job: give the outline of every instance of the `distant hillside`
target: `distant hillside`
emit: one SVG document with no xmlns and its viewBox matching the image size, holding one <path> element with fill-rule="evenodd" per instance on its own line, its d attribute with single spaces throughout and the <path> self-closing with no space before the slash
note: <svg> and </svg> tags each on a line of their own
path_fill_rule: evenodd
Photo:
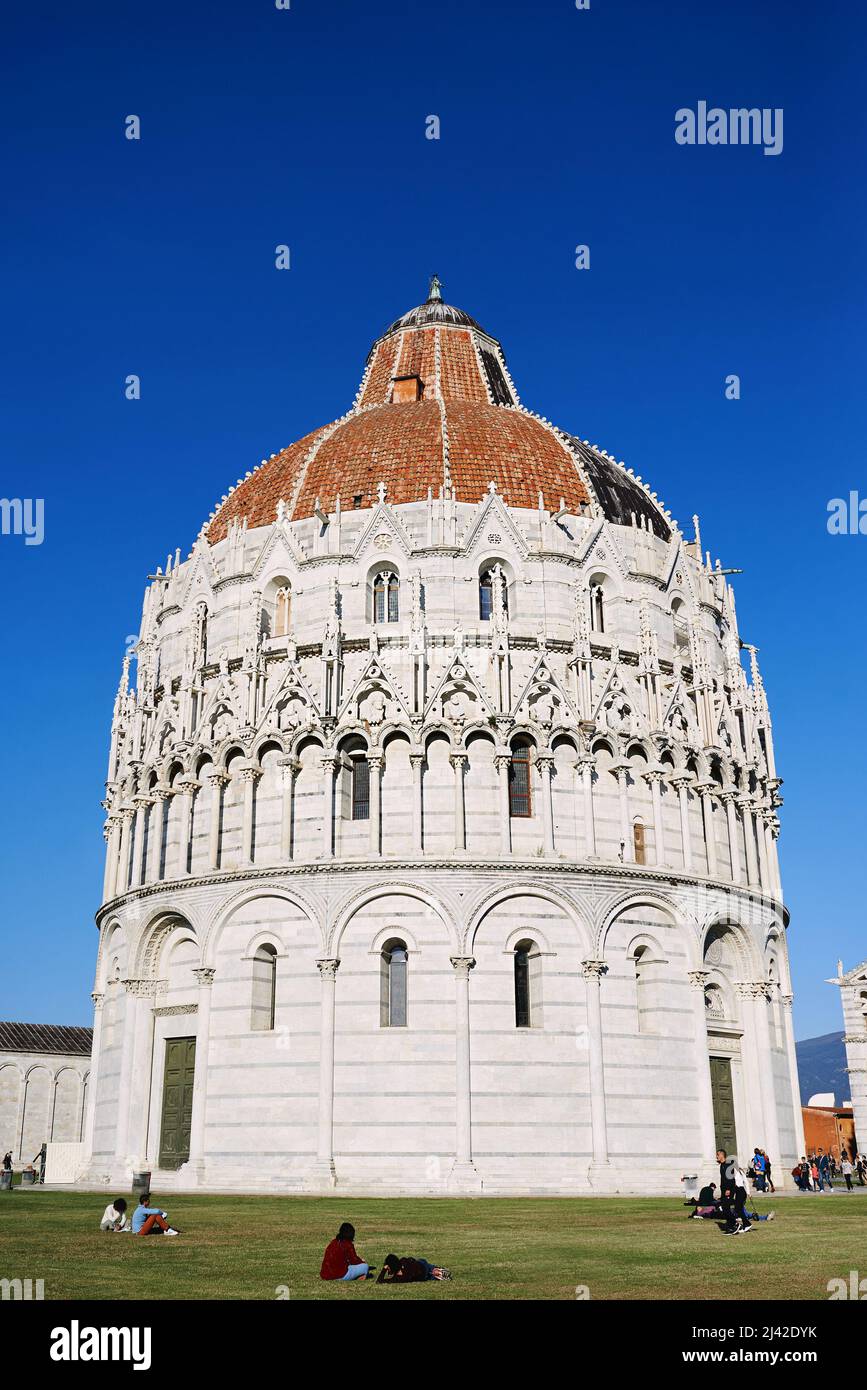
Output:
<svg viewBox="0 0 867 1390">
<path fill-rule="evenodd" d="M 842 1031 L 796 1042 L 796 1051 L 802 1104 L 806 1104 L 810 1096 L 820 1092 L 833 1092 L 838 1105 L 850 1098 L 849 1088 L 850 1084 L 846 1069 L 846 1057 Z"/>
</svg>

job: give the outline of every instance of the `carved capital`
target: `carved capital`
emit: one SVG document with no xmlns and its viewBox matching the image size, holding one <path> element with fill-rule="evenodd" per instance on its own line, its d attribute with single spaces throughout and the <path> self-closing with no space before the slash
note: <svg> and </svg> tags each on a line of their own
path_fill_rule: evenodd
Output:
<svg viewBox="0 0 867 1390">
<path fill-rule="evenodd" d="M 198 982 L 200 987 L 204 986 L 209 987 L 213 982 L 216 973 L 214 968 L 208 967 L 194 968 L 192 972 Z"/>
<path fill-rule="evenodd" d="M 328 980 L 334 981 L 340 962 L 339 958 L 324 958 L 316 961 L 317 968 L 323 981 Z"/>
<path fill-rule="evenodd" d="M 736 990 L 740 997 L 747 999 L 751 998 L 756 999 L 763 998 L 767 1000 L 771 998 L 771 987 L 768 981 L 745 981 L 736 983 Z"/>
<path fill-rule="evenodd" d="M 468 754 L 464 752 L 456 752 L 449 755 L 449 760 L 453 768 L 457 771 L 465 767 L 469 760 Z"/>
<path fill-rule="evenodd" d="M 103 1007 L 105 999 L 105 994 L 102 992 L 93 991 L 91 995 L 95 1011 L 99 1012 Z"/>
<path fill-rule="evenodd" d="M 589 959 L 581 962 L 582 972 L 585 979 L 589 981 L 594 981 L 599 985 L 603 976 L 609 968 L 606 961 L 599 959 Z"/>
<path fill-rule="evenodd" d="M 691 986 L 696 989 L 703 992 L 710 976 L 710 972 L 706 970 L 697 970 L 688 972 L 687 977 Z"/>
<path fill-rule="evenodd" d="M 449 957 L 457 978 L 468 979 L 470 972 L 474 967 L 476 963 L 475 958 L 471 956 L 464 956 L 458 957 Z"/>
</svg>

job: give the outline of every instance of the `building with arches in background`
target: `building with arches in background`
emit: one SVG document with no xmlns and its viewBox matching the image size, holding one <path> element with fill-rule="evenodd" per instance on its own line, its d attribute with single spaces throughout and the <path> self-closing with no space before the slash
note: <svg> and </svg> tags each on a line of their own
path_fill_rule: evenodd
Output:
<svg viewBox="0 0 867 1390">
<path fill-rule="evenodd" d="M 90 1028 L 0 1021 L 0 1154 L 12 1153 L 13 1167 L 27 1167 L 45 1144 L 76 1144 L 83 1140 L 89 1083 L 92 1034 Z"/>
<path fill-rule="evenodd" d="M 558 428 L 520 404 L 499 342 L 443 298 L 435 277 L 426 302 L 395 321 L 372 346 L 352 409 L 265 460 L 219 500 L 185 560 L 177 551 L 147 584 L 132 679 L 127 657 L 114 706 L 106 797 L 106 859 L 96 975 L 93 1083 L 86 1144 L 88 1177 L 117 1185 L 133 1169 L 151 1169 L 155 1184 L 321 1191 L 551 1193 L 674 1190 L 683 1173 L 707 1171 L 719 1144 L 743 1157 L 763 1147 L 782 1176 L 802 1149 L 784 904 L 777 855 L 779 792 L 769 710 L 754 647 L 745 668 L 730 580 L 681 529 L 642 479 L 601 449 Z"/>
</svg>

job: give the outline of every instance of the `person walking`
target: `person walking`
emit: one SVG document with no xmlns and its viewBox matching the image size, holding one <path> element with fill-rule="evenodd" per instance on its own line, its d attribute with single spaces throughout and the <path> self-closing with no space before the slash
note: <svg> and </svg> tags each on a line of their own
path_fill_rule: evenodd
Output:
<svg viewBox="0 0 867 1390">
<path fill-rule="evenodd" d="M 818 1166 L 821 1183 L 827 1183 L 829 1192 L 833 1192 L 831 1179 L 830 1160 L 829 1155 L 825 1153 L 821 1148 L 818 1152 Z"/>
<path fill-rule="evenodd" d="M 776 1190 L 772 1178 L 772 1168 L 771 1161 L 766 1151 L 760 1151 L 764 1161 L 764 1171 L 766 1186 L 767 1190 L 773 1195 Z"/>
<path fill-rule="evenodd" d="M 852 1183 L 853 1165 L 847 1156 L 843 1158 L 841 1166 L 842 1172 L 846 1185 L 846 1189 L 851 1192 L 853 1190 Z"/>
</svg>

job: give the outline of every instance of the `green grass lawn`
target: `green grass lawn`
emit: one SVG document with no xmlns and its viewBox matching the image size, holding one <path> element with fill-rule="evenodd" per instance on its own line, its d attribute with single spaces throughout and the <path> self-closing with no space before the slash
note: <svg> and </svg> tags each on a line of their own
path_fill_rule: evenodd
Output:
<svg viewBox="0 0 867 1390">
<path fill-rule="evenodd" d="M 0 1278 L 44 1279 L 46 1299 L 275 1299 L 278 1286 L 287 1286 L 291 1299 L 574 1299 L 577 1285 L 588 1285 L 592 1299 L 826 1299 L 828 1280 L 865 1267 L 867 1199 L 861 1194 L 789 1198 L 777 1202 L 777 1220 L 759 1225 L 746 1237 L 725 1238 L 713 1222 L 688 1222 L 680 1199 L 365 1199 L 154 1194 L 184 1233 L 177 1239 L 102 1234 L 97 1226 L 109 1194 L 37 1191 L 0 1192 Z M 453 1281 L 391 1288 L 373 1283 L 324 1283 L 317 1277 L 324 1247 L 343 1219 L 354 1222 L 360 1256 L 379 1266 L 388 1251 L 422 1256 L 452 1269 Z M 770 1210 L 771 1199 L 759 1198 L 759 1210 Z"/>
</svg>

